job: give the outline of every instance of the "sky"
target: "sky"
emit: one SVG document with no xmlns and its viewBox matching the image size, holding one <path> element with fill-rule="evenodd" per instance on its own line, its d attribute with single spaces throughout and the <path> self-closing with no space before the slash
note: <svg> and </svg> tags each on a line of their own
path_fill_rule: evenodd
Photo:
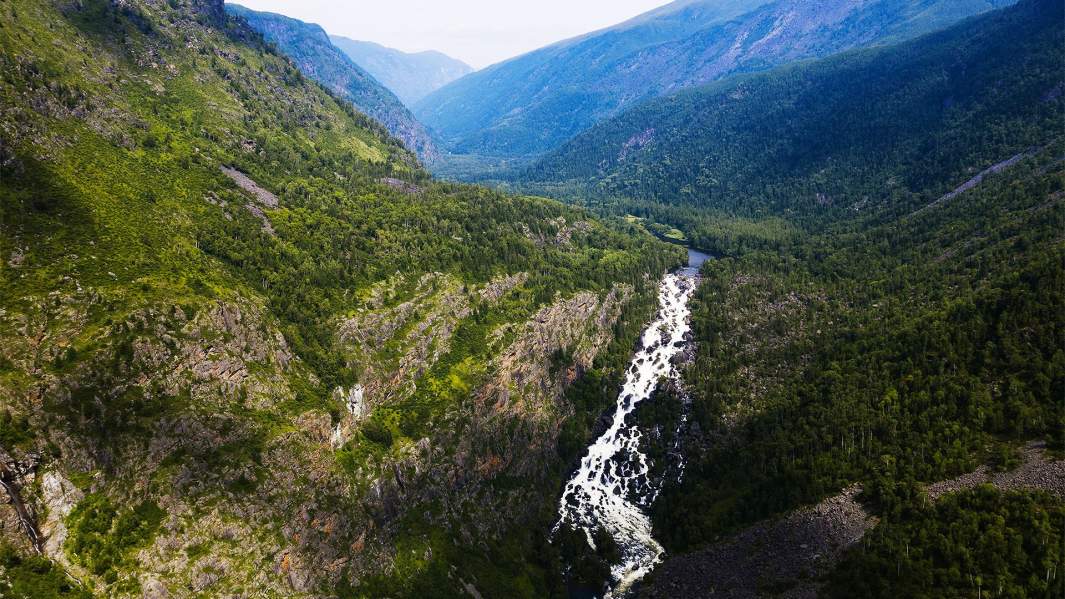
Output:
<svg viewBox="0 0 1065 599">
<path fill-rule="evenodd" d="M 226 0 L 256 10 L 274 12 L 321 25 L 328 33 L 377 43 L 408 52 L 437 50 L 468 63 L 475 68 L 481 68 L 554 42 L 615 24 L 662 5 L 669 0 L 235 0 Z"/>
</svg>

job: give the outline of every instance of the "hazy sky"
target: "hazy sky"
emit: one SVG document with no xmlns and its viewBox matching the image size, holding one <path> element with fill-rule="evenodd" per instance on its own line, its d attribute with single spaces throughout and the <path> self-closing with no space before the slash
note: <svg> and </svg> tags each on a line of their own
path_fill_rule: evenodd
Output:
<svg viewBox="0 0 1065 599">
<path fill-rule="evenodd" d="M 274 12 L 321 25 L 328 33 L 378 43 L 405 51 L 438 50 L 480 68 L 550 43 L 614 24 L 666 3 L 670 0 L 235 0 L 226 0 L 256 10 Z"/>
</svg>

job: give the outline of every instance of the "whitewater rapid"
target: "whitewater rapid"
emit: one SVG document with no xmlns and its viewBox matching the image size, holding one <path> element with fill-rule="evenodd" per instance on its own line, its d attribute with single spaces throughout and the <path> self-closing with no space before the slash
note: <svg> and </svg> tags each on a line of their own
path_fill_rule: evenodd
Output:
<svg viewBox="0 0 1065 599">
<path fill-rule="evenodd" d="M 651 480 L 649 460 L 640 450 L 640 432 L 628 418 L 640 402 L 649 398 L 663 379 L 680 377 L 674 359 L 686 349 L 690 329 L 688 304 L 696 288 L 698 267 L 707 257 L 691 250 L 689 266 L 665 276 L 659 288 L 659 310 L 655 319 L 643 333 L 639 349 L 630 363 L 624 384 L 616 403 L 610 426 L 589 448 L 578 469 L 567 483 L 560 501 L 558 527 L 568 524 L 584 531 L 593 549 L 592 532 L 599 527 L 604 528 L 618 545 L 623 560 L 612 567 L 613 584 L 606 597 L 620 597 L 637 581 L 650 572 L 660 560 L 664 550 L 653 537 L 651 521 L 646 512 L 658 495 L 662 481 Z"/>
</svg>

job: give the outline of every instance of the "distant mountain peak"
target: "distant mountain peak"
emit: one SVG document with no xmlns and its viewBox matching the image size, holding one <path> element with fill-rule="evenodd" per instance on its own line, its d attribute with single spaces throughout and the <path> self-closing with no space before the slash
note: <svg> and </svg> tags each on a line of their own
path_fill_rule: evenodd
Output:
<svg viewBox="0 0 1065 599">
<path fill-rule="evenodd" d="M 411 53 L 387 47 L 374 42 L 354 40 L 336 35 L 330 37 L 332 43 L 343 51 L 350 59 L 368 72 L 400 98 L 407 106 L 412 106 L 427 95 L 449 83 L 474 71 L 468 64 L 435 50 L 429 50 Z"/>
</svg>

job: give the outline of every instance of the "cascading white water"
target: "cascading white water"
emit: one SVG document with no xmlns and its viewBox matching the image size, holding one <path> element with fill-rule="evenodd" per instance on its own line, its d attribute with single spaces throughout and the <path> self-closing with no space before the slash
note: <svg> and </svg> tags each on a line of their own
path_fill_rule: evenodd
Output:
<svg viewBox="0 0 1065 599">
<path fill-rule="evenodd" d="M 610 427 L 591 445 L 579 468 L 566 485 L 560 502 L 558 527 L 567 524 L 583 530 L 594 549 L 592 532 L 600 526 L 611 536 L 620 549 L 622 560 L 612 568 L 613 586 L 607 597 L 621 596 L 637 581 L 651 571 L 663 555 L 663 547 L 653 538 L 650 519 L 645 511 L 657 497 L 662 481 L 651 481 L 649 459 L 640 451 L 640 431 L 627 418 L 640 402 L 650 398 L 662 379 L 679 376 L 673 359 L 685 349 L 690 328 L 688 303 L 695 290 L 698 267 L 708 256 L 690 250 L 689 266 L 665 277 L 659 289 L 659 313 L 642 335 L 640 348 L 631 361 L 624 385 L 618 397 Z"/>
</svg>

